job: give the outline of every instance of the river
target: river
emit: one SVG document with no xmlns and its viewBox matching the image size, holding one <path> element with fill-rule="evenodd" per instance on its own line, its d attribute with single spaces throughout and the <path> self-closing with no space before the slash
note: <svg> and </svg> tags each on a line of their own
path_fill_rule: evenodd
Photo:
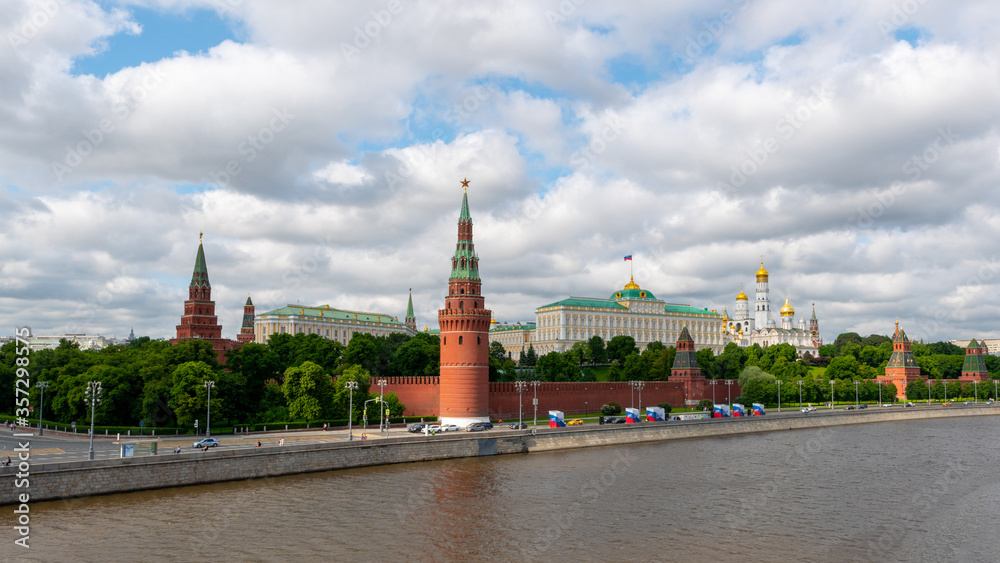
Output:
<svg viewBox="0 0 1000 563">
<path fill-rule="evenodd" d="M 1000 417 L 988 416 L 869 424 L 720 438 L 387 466 L 32 504 L 30 551 L 13 545 L 14 533 L 3 551 L 7 561 L 511 561 L 534 560 L 595 561 L 630 560 L 659 561 L 1000 561 Z M 13 526 L 12 507 L 5 507 L 2 519 L 6 530 Z"/>
</svg>

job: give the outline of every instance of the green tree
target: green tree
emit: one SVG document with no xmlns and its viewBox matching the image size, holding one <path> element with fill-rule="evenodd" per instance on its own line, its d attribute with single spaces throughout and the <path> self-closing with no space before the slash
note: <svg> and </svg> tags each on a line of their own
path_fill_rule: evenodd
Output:
<svg viewBox="0 0 1000 563">
<path fill-rule="evenodd" d="M 397 376 L 439 376 L 440 364 L 440 338 L 436 335 L 425 333 L 420 333 L 398 347 L 389 368 L 389 374 Z"/>
<path fill-rule="evenodd" d="M 501 342 L 497 341 L 491 341 L 489 348 L 489 355 L 494 358 L 498 360 L 502 360 L 507 358 L 507 354 L 506 350 L 504 346 Z"/>
<path fill-rule="evenodd" d="M 839 334 L 834 343 L 837 355 L 841 355 L 841 350 L 845 344 L 852 343 L 860 346 L 862 342 L 862 338 L 855 332 Z"/>
<path fill-rule="evenodd" d="M 888 337 L 883 335 L 871 334 L 863 339 L 860 344 L 862 347 L 866 347 L 870 346 L 877 347 L 881 346 L 882 344 L 889 343 L 891 349 L 891 339 Z"/>
<path fill-rule="evenodd" d="M 721 354 L 715 358 L 716 371 L 720 378 L 725 379 L 737 379 L 743 370 L 743 364 L 745 360 L 745 356 L 742 348 L 734 342 L 730 342 L 726 346 Z"/>
<path fill-rule="evenodd" d="M 214 380 L 216 373 L 207 362 L 199 361 L 188 361 L 174 368 L 172 373 L 171 404 L 178 423 L 183 426 L 190 426 L 196 418 L 204 421 L 203 414 L 207 414 L 207 390 L 204 385 L 205 381 Z M 222 406 L 222 400 L 217 393 L 212 396 L 212 406 L 215 411 Z"/>
<path fill-rule="evenodd" d="M 852 356 L 840 356 L 833 359 L 830 363 L 825 373 L 828 378 L 841 379 L 852 379 L 858 376 L 859 372 L 859 362 Z"/>
<path fill-rule="evenodd" d="M 282 390 L 287 402 L 290 416 L 294 419 L 304 419 L 308 421 L 330 417 L 334 406 L 334 387 L 331 377 L 323 371 L 322 367 L 312 362 L 307 361 L 297 367 L 288 368 L 285 372 Z"/>
<path fill-rule="evenodd" d="M 535 366 L 538 360 L 538 357 L 533 345 L 529 343 L 528 349 L 525 353 L 521 355 L 520 365 L 530 367 Z"/>
<path fill-rule="evenodd" d="M 587 342 L 590 352 L 590 356 L 593 362 L 602 364 L 607 362 L 608 358 L 605 343 L 602 337 L 595 335 L 590 338 Z"/>
<path fill-rule="evenodd" d="M 836 356 L 836 349 L 834 345 L 830 344 L 826 344 L 819 347 L 818 355 L 822 357 L 826 357 L 831 358 Z"/>
<path fill-rule="evenodd" d="M 772 385 L 775 380 L 775 376 L 764 371 L 758 367 L 754 366 L 749 366 L 740 373 L 738 380 L 744 396 L 747 394 L 745 390 L 750 381 L 755 380 L 760 380 L 765 382 L 767 387 Z"/>
<path fill-rule="evenodd" d="M 626 357 L 623 365 L 621 374 L 625 381 L 633 381 L 648 380 L 647 374 L 643 371 L 643 363 L 641 357 L 638 353 L 633 352 Z"/>
<path fill-rule="evenodd" d="M 617 360 L 622 364 L 628 356 L 634 352 L 637 353 L 638 351 L 636 347 L 634 338 L 626 335 L 620 335 L 612 338 L 607 345 L 607 355 L 610 360 Z"/>
<path fill-rule="evenodd" d="M 715 357 L 713 352 L 709 347 L 696 352 L 696 358 L 703 374 L 706 377 L 712 379 L 718 379 L 719 375 L 716 370 L 714 364 Z"/>
</svg>

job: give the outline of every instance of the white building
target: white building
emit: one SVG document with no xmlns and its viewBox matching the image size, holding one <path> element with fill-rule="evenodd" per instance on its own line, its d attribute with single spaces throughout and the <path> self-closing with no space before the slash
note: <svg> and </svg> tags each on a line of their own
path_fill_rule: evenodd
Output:
<svg viewBox="0 0 1000 563">
<path fill-rule="evenodd" d="M 325 338 L 347 345 L 354 333 L 369 334 L 378 337 L 398 333 L 414 336 L 417 331 L 394 317 L 386 314 L 349 311 L 332 308 L 328 305 L 308 306 L 291 304 L 279 309 L 256 315 L 254 322 L 255 342 L 263 344 L 274 334 L 317 334 Z"/>
<path fill-rule="evenodd" d="M 743 347 L 751 346 L 756 343 L 762 347 L 778 344 L 792 344 L 799 354 L 807 352 L 816 355 L 822 343 L 814 304 L 811 318 L 808 325 L 804 316 L 800 317 L 797 326 L 793 326 L 795 311 L 786 295 L 785 305 L 780 309 L 781 325 L 777 325 L 771 315 L 769 291 L 769 273 L 764 267 L 762 258 L 760 268 L 756 273 L 756 292 L 752 315 L 749 306 L 749 298 L 743 291 L 742 286 L 736 298 L 735 315 L 730 319 L 726 309 L 722 310 L 725 321 L 725 337 L 727 342 L 734 342 Z"/>
<path fill-rule="evenodd" d="M 569 350 L 575 343 L 589 340 L 592 336 L 600 336 L 606 343 L 619 334 L 633 337 L 641 351 L 651 342 L 658 341 L 668 346 L 674 343 L 686 324 L 697 349 L 711 348 L 715 354 L 720 353 L 726 343 L 723 331 L 723 317 L 715 311 L 686 305 L 666 303 L 635 283 L 633 278 L 622 290 L 615 292 L 609 299 L 572 297 L 537 308 L 535 324 L 494 324 L 490 331 L 490 341 L 503 344 L 510 358 L 518 360 L 531 344 L 539 356 L 553 351 L 562 352 Z"/>
<path fill-rule="evenodd" d="M 31 351 L 36 351 L 46 349 L 53 349 L 57 348 L 61 340 L 65 340 L 79 344 L 80 350 L 100 350 L 110 345 L 109 340 L 102 336 L 98 335 L 72 334 L 65 335 L 49 335 L 29 336 L 24 339 Z"/>
</svg>

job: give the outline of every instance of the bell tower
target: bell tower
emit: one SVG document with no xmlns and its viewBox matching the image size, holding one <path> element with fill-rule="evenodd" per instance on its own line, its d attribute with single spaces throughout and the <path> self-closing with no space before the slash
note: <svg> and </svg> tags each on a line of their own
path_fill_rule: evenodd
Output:
<svg viewBox="0 0 1000 563">
<path fill-rule="evenodd" d="M 478 266 L 479 258 L 475 251 L 473 241 L 473 224 L 469 210 L 467 192 L 469 181 L 463 178 L 464 193 L 458 224 L 458 234 L 448 286 L 445 308 L 438 312 L 441 339 L 440 378 L 440 419 L 443 424 L 465 425 L 469 423 L 489 420 L 489 375 L 488 358 L 489 340 L 488 335 L 492 314 L 485 306 Z"/>
</svg>

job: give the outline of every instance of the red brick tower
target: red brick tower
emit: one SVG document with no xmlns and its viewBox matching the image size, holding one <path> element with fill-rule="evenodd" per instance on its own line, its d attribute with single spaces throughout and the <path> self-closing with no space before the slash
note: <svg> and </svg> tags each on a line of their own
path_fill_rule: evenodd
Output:
<svg viewBox="0 0 1000 563">
<path fill-rule="evenodd" d="M 181 340 L 193 338 L 210 339 L 221 339 L 222 326 L 218 324 L 218 320 L 215 314 L 215 304 L 211 297 L 211 290 L 202 240 L 201 234 L 191 283 L 189 287 L 189 299 L 184 302 L 184 314 L 181 318 L 181 324 L 176 327 L 177 334 L 176 339 Z"/>
<path fill-rule="evenodd" d="M 478 256 L 475 252 L 473 241 L 473 225 L 469 211 L 467 194 L 468 180 L 463 180 L 464 193 L 458 225 L 458 240 L 452 260 L 452 268 L 445 308 L 438 311 L 441 341 L 440 376 L 440 416 L 442 423 L 464 425 L 472 422 L 489 420 L 488 410 L 489 400 L 488 333 L 493 312 L 485 308 L 478 267 Z"/>
<path fill-rule="evenodd" d="M 976 339 L 972 339 L 966 347 L 966 353 L 962 371 L 958 381 L 967 382 L 977 381 L 981 382 L 990 380 L 984 360 L 983 355 L 987 352 L 986 345 L 980 342 Z"/>
<path fill-rule="evenodd" d="M 885 370 L 887 383 L 892 383 L 896 385 L 898 399 L 905 400 L 905 394 L 906 386 L 920 377 L 920 369 L 916 362 L 911 349 L 911 344 L 904 331 L 900 329 L 898 321 L 896 321 L 896 328 L 892 338 L 893 350 Z"/>
<path fill-rule="evenodd" d="M 215 303 L 211 297 L 211 290 L 201 235 L 191 282 L 189 286 L 189 299 L 184 302 L 184 314 L 181 318 L 181 324 L 176 326 L 177 336 L 170 341 L 172 345 L 182 340 L 191 339 L 203 339 L 211 342 L 219 363 L 224 364 L 226 360 L 225 355 L 227 350 L 241 347 L 243 343 L 221 337 L 222 327 L 218 322 L 215 312 Z"/>
<path fill-rule="evenodd" d="M 693 339 L 684 325 L 676 343 L 676 354 L 669 378 L 683 385 L 686 405 L 695 404 L 704 396 L 705 379 L 702 374 L 698 363 Z"/>
<path fill-rule="evenodd" d="M 255 308 L 253 303 L 249 294 L 244 307 L 244 313 L 242 325 L 240 333 L 237 336 L 237 340 L 242 343 L 254 342 L 255 338 L 254 326 L 255 316 Z"/>
</svg>

